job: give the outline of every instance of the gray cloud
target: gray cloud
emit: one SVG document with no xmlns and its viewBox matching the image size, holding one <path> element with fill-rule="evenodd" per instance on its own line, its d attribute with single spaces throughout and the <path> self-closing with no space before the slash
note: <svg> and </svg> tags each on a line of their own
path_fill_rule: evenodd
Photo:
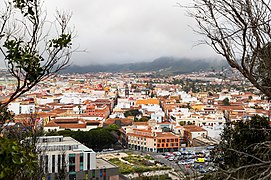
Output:
<svg viewBox="0 0 271 180">
<path fill-rule="evenodd" d="M 212 49 L 207 46 L 200 46 L 192 47 L 203 37 L 197 36 L 189 26 L 194 26 L 193 20 L 185 15 L 185 10 L 176 6 L 177 0 L 76 0 L 45 0 L 44 5 L 48 12 L 48 17 L 52 16 L 56 9 L 71 11 L 73 14 L 71 23 L 75 28 L 78 36 L 74 41 L 74 46 L 80 46 L 80 49 L 87 51 L 83 53 L 74 53 L 72 60 L 73 64 L 81 65 L 85 64 L 119 63 L 152 60 L 161 56 L 171 56 L 193 58 L 211 58 L 216 56 Z"/>
</svg>

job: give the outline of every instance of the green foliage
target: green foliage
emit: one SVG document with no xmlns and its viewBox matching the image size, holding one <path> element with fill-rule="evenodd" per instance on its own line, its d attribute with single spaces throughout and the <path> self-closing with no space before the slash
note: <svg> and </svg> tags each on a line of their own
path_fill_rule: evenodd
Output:
<svg viewBox="0 0 271 180">
<path fill-rule="evenodd" d="M 118 125 L 114 124 L 110 124 L 108 128 L 112 130 L 118 131 L 119 129 Z"/>
<path fill-rule="evenodd" d="M 0 163 L 1 161 L 0 168 L 0 179 L 31 179 L 35 174 L 39 166 L 38 165 L 38 160 L 37 155 L 35 152 L 35 148 L 30 146 L 25 146 L 19 143 L 18 142 L 18 141 L 6 138 L 0 138 Z"/>
<path fill-rule="evenodd" d="M 186 121 L 181 121 L 178 123 L 182 126 L 186 125 Z"/>
<path fill-rule="evenodd" d="M 149 160 L 153 160 L 155 159 L 151 156 L 150 155 L 146 155 L 145 157 L 144 155 L 144 158 Z"/>
<path fill-rule="evenodd" d="M 120 174 L 128 174 L 134 172 L 133 170 L 133 166 L 127 164 L 121 161 L 117 158 L 112 158 L 114 159 L 110 159 L 109 161 L 114 164 L 118 166 L 120 168 L 119 170 Z"/>
<path fill-rule="evenodd" d="M 224 106 L 229 106 L 230 104 L 229 98 L 225 98 L 225 100 L 224 98 L 222 102 Z"/>
<path fill-rule="evenodd" d="M 132 180 L 171 180 L 171 178 L 166 174 L 167 175 L 162 175 L 148 176 L 138 177 L 136 178 L 132 178 Z"/>
<path fill-rule="evenodd" d="M 42 11 L 40 0 L 6 0 L 2 3 L 6 6 L 1 7 L 0 26 L 0 51 L 9 73 L 16 81 L 13 91 L 7 98 L 7 100 L 0 103 L 0 124 L 4 123 L 8 120 L 13 121 L 13 116 L 7 109 L 9 103 L 15 100 L 28 91 L 41 81 L 51 76 L 66 67 L 69 61 L 71 52 L 71 34 L 68 29 L 68 22 L 71 16 L 64 14 L 58 14 L 55 22 L 59 24 L 52 23 L 56 30 L 52 38 L 48 32 L 52 33 L 52 29 L 44 31 L 45 24 L 49 22 L 44 15 L 47 15 Z M 40 135 L 40 132 L 35 130 L 31 127 L 6 127 L 1 129 L 1 133 L 4 137 L 0 139 L 0 179 L 40 179 L 40 175 L 43 173 L 38 162 L 38 153 L 35 147 L 36 137 Z"/>
<path fill-rule="evenodd" d="M 126 117 L 131 116 L 136 116 L 141 114 L 141 112 L 137 109 L 131 109 L 133 110 L 129 110 L 124 113 L 125 118 Z"/>
<path fill-rule="evenodd" d="M 6 123 L 4 122 L 8 120 L 13 120 L 13 116 L 10 112 L 10 111 L 7 110 L 7 107 L 3 107 L 5 108 L 0 108 L 0 124 L 2 123 Z M 1 102 L 0 105 L 1 107 Z"/>
<path fill-rule="evenodd" d="M 239 176 L 245 179 L 254 175 L 258 173 L 260 174 L 264 172 L 265 168 L 258 166 L 253 166 L 262 162 L 269 162 L 271 159 L 271 154 L 270 147 L 267 142 L 271 141 L 271 129 L 269 123 L 269 118 L 263 117 L 257 115 L 246 121 L 239 121 L 230 125 L 225 128 L 221 137 L 221 141 L 217 148 L 213 151 L 215 159 L 223 159 L 223 163 L 221 167 L 224 169 L 224 173 L 227 170 L 234 172 L 231 176 Z M 241 168 L 247 166 L 249 168 Z"/>
<path fill-rule="evenodd" d="M 117 158 L 110 159 L 109 161 L 114 164 L 120 167 L 120 172 L 121 174 L 136 173 L 140 173 L 150 171 L 161 170 L 165 170 L 170 169 L 169 167 L 165 166 L 160 167 L 148 161 L 148 157 L 147 159 L 144 157 L 139 155 L 137 156 L 133 155 L 129 155 L 128 157 L 121 158 L 124 160 L 129 162 L 129 164 L 127 164 L 119 159 Z"/>
<path fill-rule="evenodd" d="M 61 49 L 65 47 L 66 49 L 66 47 L 70 47 L 71 45 L 71 34 L 61 34 L 59 38 L 50 40 L 49 42 L 49 46 L 51 49 L 51 47 L 55 48 L 59 48 Z"/>
<path fill-rule="evenodd" d="M 0 52 L 4 58 L 7 67 L 9 72 L 16 80 L 16 85 L 13 93 L 8 97 L 9 99 L 2 104 L 0 104 L 0 109 L 7 107 L 9 103 L 13 101 L 32 88 L 38 83 L 43 80 L 58 72 L 67 66 L 69 62 L 71 53 L 72 36 L 68 28 L 68 23 L 71 15 L 63 13 L 62 15 L 59 11 L 53 24 L 55 27 L 55 33 L 52 28 L 50 31 L 43 29 L 49 21 L 46 19 L 45 14 L 41 8 L 41 4 L 40 0 L 10 0 L 12 1 L 5 0 L 5 7 L 2 9 L 0 19 L 1 23 L 0 34 L 0 46 L 1 50 Z"/>
<path fill-rule="evenodd" d="M 68 136 L 72 137 L 81 143 L 92 149 L 99 151 L 105 148 L 111 148 L 113 144 L 115 144 L 118 140 L 115 136 L 116 133 L 119 134 L 119 130 L 114 127 L 113 128 L 108 127 L 110 128 L 100 128 L 92 129 L 88 131 L 79 131 L 81 130 L 76 131 L 66 130 L 55 132 L 49 132 L 45 134 L 48 136 L 55 135 L 59 135 Z"/>
<path fill-rule="evenodd" d="M 42 57 L 37 54 L 37 52 L 36 52 L 31 49 L 31 46 L 23 42 L 24 41 L 16 40 L 12 39 L 12 40 L 7 39 L 4 43 L 3 47 L 6 48 L 6 58 L 8 62 L 9 65 L 14 65 L 16 69 L 21 69 L 27 73 L 29 74 L 26 77 L 29 83 L 37 78 L 43 73 L 43 69 L 40 63 L 42 61 L 43 61 Z"/>
<path fill-rule="evenodd" d="M 147 122 L 150 118 L 144 116 L 144 117 L 139 118 L 141 119 L 136 119 L 133 121 L 138 122 Z"/>
<path fill-rule="evenodd" d="M 31 16 L 33 19 L 33 17 L 35 14 L 35 12 L 33 8 L 35 7 L 35 1 L 31 0 L 13 0 L 13 3 L 14 7 L 20 9 L 22 14 L 25 16 Z"/>
</svg>

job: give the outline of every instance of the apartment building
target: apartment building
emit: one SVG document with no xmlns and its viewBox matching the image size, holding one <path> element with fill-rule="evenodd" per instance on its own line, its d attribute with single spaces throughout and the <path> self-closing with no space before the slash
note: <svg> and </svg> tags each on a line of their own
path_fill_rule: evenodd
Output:
<svg viewBox="0 0 271 180">
<path fill-rule="evenodd" d="M 86 114 L 90 116 L 96 116 L 106 118 L 109 116 L 110 112 L 110 110 L 108 106 L 106 105 L 97 106 L 92 104 L 91 104 L 87 106 L 86 110 Z"/>
<path fill-rule="evenodd" d="M 201 127 L 194 125 L 186 125 L 182 127 L 184 128 L 184 129 L 184 133 L 183 131 L 185 141 L 189 144 L 186 145 L 191 146 L 193 144 L 193 142 L 192 144 L 193 139 L 200 137 L 207 137 L 208 135 L 208 131 Z"/>
<path fill-rule="evenodd" d="M 127 127 L 122 129 L 124 133 L 127 138 L 127 144 L 130 149 L 141 151 L 156 152 L 160 152 L 177 151 L 180 147 L 180 136 L 174 134 L 170 132 L 164 132 L 154 129 L 150 128 L 152 127 L 138 129 L 134 128 L 127 128 Z"/>
</svg>

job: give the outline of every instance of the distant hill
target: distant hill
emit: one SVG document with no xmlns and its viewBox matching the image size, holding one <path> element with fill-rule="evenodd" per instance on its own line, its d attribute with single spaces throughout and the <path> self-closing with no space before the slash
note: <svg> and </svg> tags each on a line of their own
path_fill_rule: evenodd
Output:
<svg viewBox="0 0 271 180">
<path fill-rule="evenodd" d="M 228 67 L 227 62 L 220 60 L 191 60 L 182 58 L 166 57 L 161 57 L 156 59 L 151 62 L 140 62 L 134 63 L 118 64 L 96 65 L 79 66 L 75 65 L 69 67 L 62 72 L 67 73 L 77 73 L 100 72 L 147 72 L 154 71 L 158 72 L 158 71 L 162 74 L 178 74 L 194 72 L 212 70 L 221 70 L 222 67 Z"/>
</svg>

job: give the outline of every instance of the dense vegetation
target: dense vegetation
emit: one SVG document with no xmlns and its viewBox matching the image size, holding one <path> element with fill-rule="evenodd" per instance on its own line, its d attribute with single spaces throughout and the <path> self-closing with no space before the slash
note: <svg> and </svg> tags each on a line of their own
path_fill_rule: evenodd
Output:
<svg viewBox="0 0 271 180">
<path fill-rule="evenodd" d="M 271 146 L 270 142 L 271 138 L 271 129 L 268 118 L 257 115 L 246 121 L 239 121 L 228 125 L 224 130 L 221 141 L 217 148 L 213 151 L 214 157 L 221 169 L 217 174 L 214 175 L 215 179 L 225 179 L 229 177 L 232 179 L 248 179 L 254 177 L 251 179 L 261 179 L 267 176 L 269 178 L 271 177 L 267 175 L 270 173 L 271 157 Z"/>
<path fill-rule="evenodd" d="M 75 131 L 68 130 L 56 131 L 58 132 L 52 131 L 45 134 L 48 136 L 55 135 L 59 135 L 68 136 L 72 137 L 81 143 L 92 149 L 96 151 L 101 151 L 102 149 L 109 148 L 113 147 L 114 144 L 118 142 L 118 138 L 119 134 L 118 128 L 114 126 L 110 126 L 107 128 L 100 128 L 92 129 L 88 131 L 79 131 L 81 130 Z"/>
<path fill-rule="evenodd" d="M 36 148 L 36 138 L 39 134 L 35 133 L 37 129 L 33 128 L 35 121 L 29 121 L 28 127 L 19 127 L 24 125 L 9 126 L 5 123 L 14 121 L 13 117 L 7 109 L 10 103 L 14 101 L 37 85 L 41 81 L 54 75 L 64 68 L 68 66 L 72 50 L 71 49 L 72 34 L 68 29 L 68 23 L 70 19 L 70 15 L 59 12 L 51 22 L 46 16 L 47 13 L 42 9 L 42 2 L 39 0 L 6 0 L 1 1 L 0 22 L 0 56 L 2 63 L 7 69 L 9 77 L 11 76 L 15 84 L 11 91 L 6 94 L 0 103 L 0 129 L 1 133 L 0 142 L 0 179 L 10 179 L 14 180 L 23 179 L 41 179 L 44 174 L 43 169 L 38 162 L 38 157 L 39 153 Z"/>
</svg>

